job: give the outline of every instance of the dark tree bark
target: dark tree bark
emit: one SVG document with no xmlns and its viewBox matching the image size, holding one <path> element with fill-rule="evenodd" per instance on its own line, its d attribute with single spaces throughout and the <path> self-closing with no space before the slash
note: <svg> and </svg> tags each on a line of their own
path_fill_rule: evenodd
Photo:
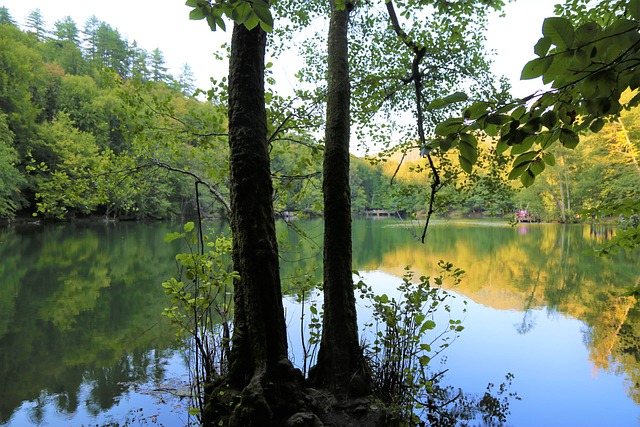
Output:
<svg viewBox="0 0 640 427">
<path fill-rule="evenodd" d="M 322 337 L 317 364 L 310 374 L 312 383 L 323 386 L 340 397 L 367 394 L 370 390 L 368 378 L 358 340 L 357 320 L 352 273 L 351 204 L 349 180 L 350 94 L 347 36 L 350 6 L 337 11 L 335 1 L 331 0 L 331 14 L 328 41 L 328 92 L 323 177 L 325 227 L 324 234 L 324 313 Z"/>
<path fill-rule="evenodd" d="M 240 277 L 235 283 L 234 296 L 234 329 L 228 374 L 210 394 L 210 403 L 205 411 L 205 421 L 220 421 L 229 426 L 275 426 L 298 408 L 299 385 L 301 381 L 288 359 L 285 318 L 283 309 L 273 206 L 264 93 L 264 62 L 266 35 L 259 27 L 249 32 L 243 25 L 235 25 L 232 36 L 229 72 L 229 117 L 231 226 L 233 242 L 233 264 Z"/>
</svg>

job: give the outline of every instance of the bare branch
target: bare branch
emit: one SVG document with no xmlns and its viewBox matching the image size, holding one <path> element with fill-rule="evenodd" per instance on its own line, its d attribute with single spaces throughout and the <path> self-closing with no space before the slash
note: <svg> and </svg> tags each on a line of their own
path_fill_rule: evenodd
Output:
<svg viewBox="0 0 640 427">
<path fill-rule="evenodd" d="M 168 164 L 157 159 L 151 159 L 152 164 L 159 167 L 172 171 L 181 173 L 190 176 L 196 180 L 196 183 L 201 184 L 208 188 L 209 192 L 225 207 L 226 212 L 228 216 L 231 212 L 230 206 L 227 200 L 223 197 L 221 193 L 211 185 L 202 179 L 201 177 L 194 173 L 186 170 L 174 167 Z"/>
<path fill-rule="evenodd" d="M 441 183 L 439 175 L 432 158 L 430 154 L 428 154 L 427 157 L 428 158 L 430 167 L 434 175 L 433 181 L 431 185 L 431 191 L 430 196 L 429 207 L 423 233 L 421 237 L 421 242 L 424 244 L 426 236 L 427 230 L 431 216 L 434 212 L 433 207 L 436 193 L 441 189 L 444 184 Z"/>
<path fill-rule="evenodd" d="M 301 180 L 308 179 L 322 175 L 321 174 L 321 172 L 314 172 L 314 173 L 299 175 L 285 175 L 274 173 L 271 174 L 271 175 L 273 179 L 286 180 Z"/>
<path fill-rule="evenodd" d="M 397 35 L 404 44 L 414 52 L 414 57 L 412 65 L 412 74 L 408 79 L 402 80 L 407 84 L 414 81 L 417 113 L 417 124 L 420 146 L 422 147 L 426 145 L 426 140 L 424 128 L 424 116 L 422 108 L 422 79 L 423 75 L 420 71 L 420 64 L 426 53 L 425 47 L 421 47 L 412 40 L 409 37 L 400 26 L 392 0 L 388 0 L 386 4 L 388 13 L 394 29 Z M 429 164 L 434 176 L 431 186 L 431 191 L 428 211 L 425 225 L 421 239 L 424 245 L 428 226 L 433 211 L 433 207 L 436 193 L 442 186 L 437 169 L 430 154 L 427 154 Z M 403 161 L 406 154 L 406 151 L 403 155 Z"/>
</svg>

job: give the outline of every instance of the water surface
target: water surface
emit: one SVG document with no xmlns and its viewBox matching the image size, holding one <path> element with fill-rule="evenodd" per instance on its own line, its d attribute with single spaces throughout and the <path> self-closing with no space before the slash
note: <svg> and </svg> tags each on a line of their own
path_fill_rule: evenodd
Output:
<svg viewBox="0 0 640 427">
<path fill-rule="evenodd" d="M 377 291 L 391 293 L 409 264 L 417 275 L 437 275 L 437 261 L 444 259 L 467 271 L 463 282 L 453 289 L 458 296 L 453 309 L 468 301 L 463 333 L 445 353 L 448 382 L 469 392 L 482 393 L 488 382 L 500 383 L 508 371 L 516 376 L 512 387 L 523 399 L 511 405 L 510 426 L 635 426 L 640 415 L 638 387 L 640 380 L 640 310 L 634 299 L 619 296 L 625 287 L 637 284 L 640 276 L 637 253 L 600 259 L 584 253 L 610 234 L 608 229 L 586 225 L 523 225 L 513 228 L 502 222 L 437 222 L 430 229 L 425 246 L 415 240 L 421 229 L 395 221 L 354 221 L 354 266 Z M 175 273 L 174 257 L 181 245 L 164 243 L 163 234 L 180 229 L 178 224 L 138 224 L 23 226 L 0 230 L 0 398 L 0 426 L 57 425 L 77 426 L 127 420 L 133 425 L 185 425 L 187 401 L 169 399 L 162 391 L 183 387 L 185 378 L 184 358 L 160 312 L 168 305 L 160 283 Z M 319 220 L 296 223 L 307 235 L 295 234 L 281 223 L 278 229 L 284 243 L 281 253 L 283 279 L 295 277 L 320 265 L 322 224 Z M 297 306 L 287 301 L 288 323 L 297 330 Z M 291 337 L 292 355 L 300 362 L 297 338 Z M 314 274 L 318 281 L 322 274 L 319 269 Z M 361 322 L 367 308 L 362 307 Z"/>
</svg>

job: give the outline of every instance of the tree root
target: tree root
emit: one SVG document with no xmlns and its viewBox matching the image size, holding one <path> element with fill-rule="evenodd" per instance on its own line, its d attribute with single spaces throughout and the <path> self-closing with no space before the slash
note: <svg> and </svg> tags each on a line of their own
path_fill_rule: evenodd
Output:
<svg viewBox="0 0 640 427">
<path fill-rule="evenodd" d="M 294 368 L 288 360 L 284 359 L 278 365 L 276 372 L 257 372 L 243 389 L 233 388 L 224 377 L 206 387 L 207 403 L 203 416 L 204 426 L 249 427 L 344 427 L 350 426 L 378 427 L 399 425 L 395 415 L 372 396 L 338 399 L 329 391 L 305 387 L 303 377 L 299 370 Z"/>
</svg>

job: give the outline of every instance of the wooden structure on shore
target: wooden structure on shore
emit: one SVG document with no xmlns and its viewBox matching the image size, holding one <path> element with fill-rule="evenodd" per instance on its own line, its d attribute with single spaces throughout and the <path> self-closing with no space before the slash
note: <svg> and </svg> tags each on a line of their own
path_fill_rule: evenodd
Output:
<svg viewBox="0 0 640 427">
<path fill-rule="evenodd" d="M 392 215 L 389 211 L 382 209 L 367 209 L 365 212 L 365 216 L 368 218 L 375 218 L 388 217 Z"/>
<path fill-rule="evenodd" d="M 530 223 L 539 222 L 539 219 L 529 212 L 530 211 L 524 210 L 520 210 L 516 212 L 514 220 L 518 223 Z"/>
</svg>

